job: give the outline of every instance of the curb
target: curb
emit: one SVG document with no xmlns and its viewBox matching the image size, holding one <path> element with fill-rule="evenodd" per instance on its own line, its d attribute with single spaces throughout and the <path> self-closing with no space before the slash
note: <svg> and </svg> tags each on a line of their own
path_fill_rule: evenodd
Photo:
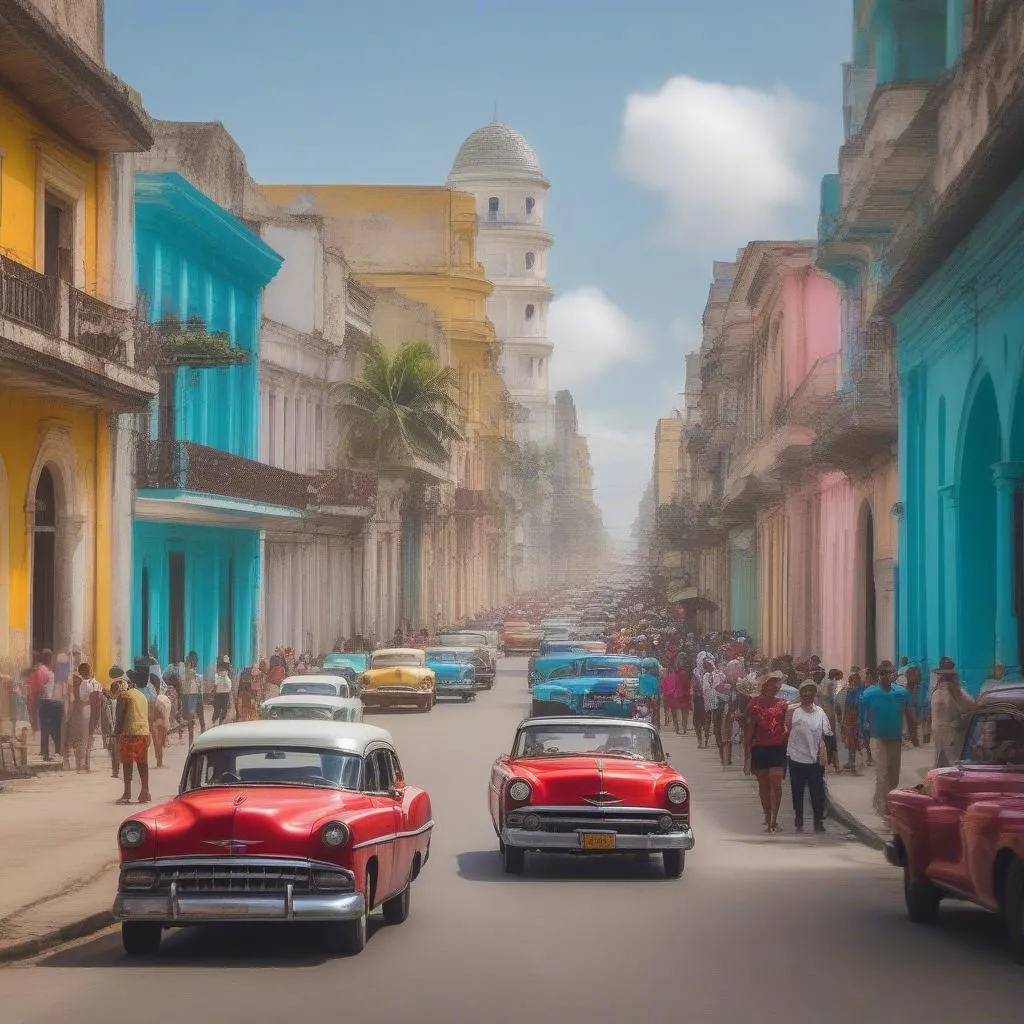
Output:
<svg viewBox="0 0 1024 1024">
<path fill-rule="evenodd" d="M 854 835 L 857 840 L 869 847 L 880 851 L 884 849 L 885 841 L 878 833 L 865 824 L 832 796 L 831 792 L 827 791 L 828 809 L 827 814 Z"/>
<path fill-rule="evenodd" d="M 47 932 L 40 936 L 4 946 L 0 944 L 0 963 L 7 963 L 28 958 L 70 941 L 88 936 L 104 929 L 115 923 L 115 919 L 110 909 L 88 915 L 61 927 Z"/>
</svg>

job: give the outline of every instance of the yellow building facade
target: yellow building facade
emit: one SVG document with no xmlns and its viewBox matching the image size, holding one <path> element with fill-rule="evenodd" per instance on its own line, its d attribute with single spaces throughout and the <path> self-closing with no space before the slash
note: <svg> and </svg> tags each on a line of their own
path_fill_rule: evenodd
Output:
<svg viewBox="0 0 1024 1024">
<path fill-rule="evenodd" d="M 134 369 L 130 216 L 121 203 L 131 196 L 131 174 L 116 155 L 147 149 L 151 141 L 146 117 L 124 86 L 37 10 L 30 18 L 8 20 L 0 13 L 0 52 L 5 53 L 4 78 L 11 88 L 0 88 L 0 669 L 12 673 L 27 664 L 33 650 L 79 651 L 103 673 L 115 656 L 115 620 L 126 595 L 115 595 L 113 508 L 115 485 L 113 452 L 118 443 L 118 413 L 144 408 L 157 389 L 154 381 Z"/>
<path fill-rule="evenodd" d="M 433 309 L 450 342 L 451 362 L 459 377 L 459 400 L 466 442 L 458 446 L 456 484 L 463 494 L 460 518 L 473 524 L 459 535 L 456 571 L 460 618 L 503 602 L 503 544 L 497 517 L 489 513 L 500 492 L 504 454 L 502 442 L 513 438 L 512 410 L 498 368 L 499 345 L 485 303 L 493 288 L 476 256 L 477 218 L 474 198 L 470 194 L 433 186 L 319 185 L 270 185 L 261 187 L 268 202 L 291 212 L 323 214 L 327 238 L 341 250 L 359 278 L 379 288 L 390 288 Z"/>
</svg>

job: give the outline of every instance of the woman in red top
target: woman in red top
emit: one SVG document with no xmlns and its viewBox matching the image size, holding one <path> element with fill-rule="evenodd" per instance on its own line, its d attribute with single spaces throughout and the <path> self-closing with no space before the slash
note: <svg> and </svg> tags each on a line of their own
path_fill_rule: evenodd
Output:
<svg viewBox="0 0 1024 1024">
<path fill-rule="evenodd" d="M 760 696 L 752 699 L 748 706 L 745 732 L 746 770 L 757 777 L 760 799 L 764 813 L 764 830 L 771 833 L 781 831 L 777 819 L 782 799 L 782 793 L 787 757 L 788 732 L 787 727 L 787 702 L 778 697 L 783 677 L 781 672 L 771 672 L 762 680 Z"/>
</svg>

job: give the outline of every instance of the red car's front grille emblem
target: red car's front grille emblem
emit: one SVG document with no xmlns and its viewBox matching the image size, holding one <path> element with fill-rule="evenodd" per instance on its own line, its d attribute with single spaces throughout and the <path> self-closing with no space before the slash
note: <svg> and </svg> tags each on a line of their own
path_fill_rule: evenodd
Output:
<svg viewBox="0 0 1024 1024">
<path fill-rule="evenodd" d="M 593 795 L 583 798 L 584 802 L 595 806 L 610 805 L 623 802 L 613 794 L 605 791 L 603 791 Z"/>
</svg>

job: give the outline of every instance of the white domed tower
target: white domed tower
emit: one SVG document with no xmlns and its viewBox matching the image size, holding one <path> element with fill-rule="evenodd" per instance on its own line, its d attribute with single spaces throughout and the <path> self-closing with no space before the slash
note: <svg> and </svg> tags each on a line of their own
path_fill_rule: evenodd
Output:
<svg viewBox="0 0 1024 1024">
<path fill-rule="evenodd" d="M 497 120 L 473 132 L 460 147 L 448 179 L 449 187 L 475 195 L 479 220 L 477 253 L 495 289 L 487 304 L 487 312 L 503 345 L 501 373 L 513 400 L 526 413 L 517 429 L 518 440 L 553 444 L 554 429 L 548 379 L 552 347 L 547 334 L 548 310 L 553 291 L 547 280 L 548 259 L 553 240 L 544 226 L 544 204 L 549 186 L 534 150 L 519 133 Z"/>
</svg>

